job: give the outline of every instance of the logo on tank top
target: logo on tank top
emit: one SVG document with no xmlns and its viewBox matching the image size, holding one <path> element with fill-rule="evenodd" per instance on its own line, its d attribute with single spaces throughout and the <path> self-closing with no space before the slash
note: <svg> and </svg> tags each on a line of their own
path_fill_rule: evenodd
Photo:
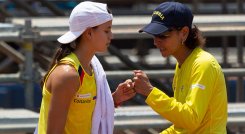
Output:
<svg viewBox="0 0 245 134">
<path fill-rule="evenodd" d="M 75 96 L 74 103 L 91 103 L 92 100 L 96 100 L 96 96 L 92 97 L 91 93 L 86 93 L 88 94 L 78 94 Z"/>
<path fill-rule="evenodd" d="M 78 94 L 77 93 L 76 98 L 91 98 L 92 94 L 91 96 L 91 93 L 86 93 L 88 94 Z"/>
</svg>

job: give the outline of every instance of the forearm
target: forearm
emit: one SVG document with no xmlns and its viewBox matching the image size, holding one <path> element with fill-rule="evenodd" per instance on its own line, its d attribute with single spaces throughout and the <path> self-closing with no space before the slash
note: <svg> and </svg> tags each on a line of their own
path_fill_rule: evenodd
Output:
<svg viewBox="0 0 245 134">
<path fill-rule="evenodd" d="M 158 89 L 156 88 L 154 88 L 147 98 L 146 103 L 150 106 L 158 113 L 165 118 L 172 122 L 175 126 L 183 128 L 191 129 L 195 129 L 200 123 L 200 119 L 197 115 L 196 111 L 193 110 L 190 106 L 185 103 L 183 104 L 179 102 L 177 102 L 175 98 L 168 97 L 167 95 Z"/>
<path fill-rule="evenodd" d="M 58 112 L 54 112 L 54 114 L 51 110 L 49 113 L 49 116 L 47 126 L 47 134 L 63 134 L 64 132 L 65 125 L 66 121 L 66 118 L 64 118 L 60 116 L 58 116 L 60 115 L 56 113 Z"/>
</svg>

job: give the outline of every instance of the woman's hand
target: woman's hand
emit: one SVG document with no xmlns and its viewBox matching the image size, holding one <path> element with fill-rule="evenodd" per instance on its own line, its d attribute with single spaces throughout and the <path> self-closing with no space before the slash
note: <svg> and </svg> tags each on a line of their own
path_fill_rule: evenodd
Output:
<svg viewBox="0 0 245 134">
<path fill-rule="evenodd" d="M 134 70 L 134 75 L 135 77 L 133 78 L 134 84 L 134 88 L 136 92 L 142 95 L 147 96 L 148 96 L 151 91 L 152 91 L 153 87 L 150 82 L 147 75 L 141 70 Z"/>
<path fill-rule="evenodd" d="M 116 90 L 113 94 L 113 97 L 115 106 L 117 106 L 121 104 L 121 103 L 130 99 L 135 96 L 136 93 L 134 89 L 134 84 L 131 79 L 129 79 L 124 82 L 119 84 Z"/>
</svg>

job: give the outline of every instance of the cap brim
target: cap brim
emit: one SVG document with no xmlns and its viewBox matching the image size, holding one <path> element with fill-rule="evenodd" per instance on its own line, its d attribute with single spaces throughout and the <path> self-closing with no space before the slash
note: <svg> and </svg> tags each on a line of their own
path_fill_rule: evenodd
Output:
<svg viewBox="0 0 245 134">
<path fill-rule="evenodd" d="M 145 32 L 152 35 L 157 35 L 167 31 L 168 29 L 169 28 L 161 24 L 152 22 L 150 24 L 146 25 L 143 29 L 139 30 L 140 33 Z"/>
<path fill-rule="evenodd" d="M 57 39 L 58 41 L 59 42 L 63 44 L 67 44 L 70 43 L 79 37 L 84 31 L 73 32 L 69 31 Z"/>
</svg>

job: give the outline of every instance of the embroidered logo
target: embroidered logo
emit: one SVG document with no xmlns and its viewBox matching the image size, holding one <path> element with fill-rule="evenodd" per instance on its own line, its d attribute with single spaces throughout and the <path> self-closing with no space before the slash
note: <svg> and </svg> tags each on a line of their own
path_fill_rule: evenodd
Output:
<svg viewBox="0 0 245 134">
<path fill-rule="evenodd" d="M 158 15 L 156 16 L 160 17 L 161 21 L 162 20 L 164 19 L 164 15 L 159 11 L 154 11 L 152 15 L 153 16 L 154 15 Z"/>
<path fill-rule="evenodd" d="M 91 93 L 86 93 L 88 94 L 78 94 L 77 93 L 76 98 L 91 98 Z"/>
<path fill-rule="evenodd" d="M 91 103 L 91 100 L 87 99 L 83 100 L 84 99 L 79 100 L 81 99 L 74 99 L 74 103 Z"/>
</svg>

